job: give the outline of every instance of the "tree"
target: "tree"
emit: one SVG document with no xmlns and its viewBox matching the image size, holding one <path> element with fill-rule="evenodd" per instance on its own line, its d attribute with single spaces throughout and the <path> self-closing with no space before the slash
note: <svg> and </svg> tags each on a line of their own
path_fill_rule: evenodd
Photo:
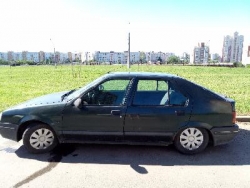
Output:
<svg viewBox="0 0 250 188">
<path fill-rule="evenodd" d="M 146 61 L 146 56 L 145 52 L 140 52 L 140 63 L 145 63 Z"/>
<path fill-rule="evenodd" d="M 0 65 L 9 65 L 9 62 L 4 60 L 0 59 Z"/>
<path fill-rule="evenodd" d="M 158 60 L 161 64 L 162 62 L 162 58 L 160 57 L 158 57 L 157 62 Z"/>
<path fill-rule="evenodd" d="M 180 63 L 180 58 L 176 56 L 170 56 L 167 60 L 167 64 L 176 64 Z"/>
</svg>

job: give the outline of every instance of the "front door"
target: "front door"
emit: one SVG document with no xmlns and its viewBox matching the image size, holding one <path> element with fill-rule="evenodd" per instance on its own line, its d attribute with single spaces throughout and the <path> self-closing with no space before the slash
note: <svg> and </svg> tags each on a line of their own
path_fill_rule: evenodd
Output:
<svg viewBox="0 0 250 188">
<path fill-rule="evenodd" d="M 119 140 L 123 138 L 123 130 L 126 107 L 124 104 L 127 88 L 131 80 L 125 79 L 117 79 L 115 80 L 108 80 L 103 82 L 99 84 L 95 87 L 89 90 L 80 97 L 82 103 L 79 108 L 71 104 L 67 105 L 63 113 L 63 135 L 65 139 L 75 140 L 94 141 L 110 141 Z"/>
</svg>

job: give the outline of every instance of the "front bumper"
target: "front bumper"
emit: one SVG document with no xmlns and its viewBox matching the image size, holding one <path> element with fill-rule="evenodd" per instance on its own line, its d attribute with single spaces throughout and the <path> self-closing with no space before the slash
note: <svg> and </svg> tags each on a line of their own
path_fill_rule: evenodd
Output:
<svg viewBox="0 0 250 188">
<path fill-rule="evenodd" d="M 12 140 L 17 141 L 17 129 L 18 125 L 14 124 L 6 123 L 1 123 L 0 121 L 0 133 L 3 138 L 6 138 Z"/>
<path fill-rule="evenodd" d="M 234 126 L 222 127 L 214 128 L 210 130 L 213 137 L 214 145 L 214 146 L 219 145 L 225 144 L 233 140 L 239 131 L 239 127 L 236 123 Z"/>
</svg>

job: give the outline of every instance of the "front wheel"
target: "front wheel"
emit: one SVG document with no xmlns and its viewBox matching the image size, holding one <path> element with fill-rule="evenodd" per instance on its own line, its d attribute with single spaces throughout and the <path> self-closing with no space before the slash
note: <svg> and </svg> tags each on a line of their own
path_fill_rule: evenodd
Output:
<svg viewBox="0 0 250 188">
<path fill-rule="evenodd" d="M 28 127 L 25 131 L 23 135 L 23 143 L 29 152 L 34 153 L 45 153 L 50 151 L 55 148 L 58 143 L 58 141 L 54 132 L 48 125 L 44 124 L 32 124 L 32 125 Z"/>
<path fill-rule="evenodd" d="M 205 149 L 208 144 L 209 138 L 209 136 L 206 130 L 201 128 L 190 127 L 180 130 L 175 138 L 174 144 L 177 150 L 182 153 L 187 154 L 195 154 L 200 152 Z"/>
</svg>

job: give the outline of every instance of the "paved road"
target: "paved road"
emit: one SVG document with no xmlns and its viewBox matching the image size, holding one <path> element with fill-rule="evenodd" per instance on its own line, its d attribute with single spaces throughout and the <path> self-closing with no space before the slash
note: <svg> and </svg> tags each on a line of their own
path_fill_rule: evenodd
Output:
<svg viewBox="0 0 250 188">
<path fill-rule="evenodd" d="M 178 153 L 172 146 L 164 147 L 104 145 L 62 145 L 52 153 L 37 155 L 29 154 L 22 145 L 22 142 L 17 143 L 4 139 L 0 137 L 0 187 L 33 187 L 37 188 L 42 187 L 58 187 L 62 188 L 67 187 L 73 188 L 86 187 L 94 188 L 115 187 L 126 187 L 130 188 L 135 187 L 187 187 L 185 188 L 194 187 L 228 187 L 243 187 L 250 188 L 250 123 L 239 123 L 241 131 L 236 139 L 229 144 L 215 147 L 208 147 L 203 153 L 192 156 L 186 156 Z"/>
</svg>

